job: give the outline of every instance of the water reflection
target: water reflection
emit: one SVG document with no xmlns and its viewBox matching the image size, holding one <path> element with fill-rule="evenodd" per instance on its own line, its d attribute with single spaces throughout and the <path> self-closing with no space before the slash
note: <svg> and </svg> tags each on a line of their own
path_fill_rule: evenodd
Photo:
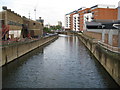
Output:
<svg viewBox="0 0 120 90">
<path fill-rule="evenodd" d="M 11 88 L 58 88 L 103 88 L 118 87 L 118 86 L 114 81 L 99 63 L 91 56 L 89 52 L 84 46 L 78 39 L 76 36 L 71 36 L 61 35 L 58 40 L 57 40 L 49 45 L 40 48 L 30 53 L 23 57 L 18 60 L 16 60 L 13 62 L 3 67 L 3 87 L 6 88 L 6 87 Z"/>
</svg>

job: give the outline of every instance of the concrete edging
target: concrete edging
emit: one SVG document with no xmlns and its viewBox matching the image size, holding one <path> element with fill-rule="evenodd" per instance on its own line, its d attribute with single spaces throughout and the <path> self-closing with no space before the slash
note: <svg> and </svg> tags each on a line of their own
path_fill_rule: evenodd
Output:
<svg viewBox="0 0 120 90">
<path fill-rule="evenodd" d="M 49 43 L 54 40 L 58 38 L 58 35 L 53 35 L 53 36 L 42 38 L 38 40 L 26 43 L 15 45 L 7 47 L 3 47 L 2 50 L 2 62 L 0 63 L 0 67 L 6 64 L 11 62 L 16 59 L 26 54 L 27 53 L 28 53 L 33 50 L 47 43 Z"/>
<path fill-rule="evenodd" d="M 82 41 L 82 42 L 90 51 L 100 63 L 106 70 L 116 82 L 119 86 L 120 84 L 120 55 L 119 55 L 115 53 L 110 52 L 112 51 L 107 50 L 104 48 L 100 46 L 95 42 L 94 42 L 91 40 L 85 37 L 81 34 L 77 34 L 79 39 Z"/>
</svg>

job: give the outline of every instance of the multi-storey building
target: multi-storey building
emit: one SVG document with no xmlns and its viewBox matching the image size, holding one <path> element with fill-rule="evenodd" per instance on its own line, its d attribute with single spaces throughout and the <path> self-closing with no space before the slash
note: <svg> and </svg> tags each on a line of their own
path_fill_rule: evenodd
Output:
<svg viewBox="0 0 120 90">
<path fill-rule="evenodd" d="M 66 14 L 65 17 L 65 28 L 66 30 L 70 30 L 70 14 Z"/>
<path fill-rule="evenodd" d="M 24 17 L 23 18 L 23 24 L 26 25 L 27 25 L 27 27 L 31 36 L 34 37 L 38 37 L 43 35 L 43 23 L 29 19 L 28 19 Z"/>
<path fill-rule="evenodd" d="M 86 18 L 85 25 L 86 23 L 85 27 L 86 25 L 86 31 L 84 31 L 84 34 L 99 41 L 100 42 L 101 42 L 114 47 L 120 47 L 120 31 L 113 26 L 115 24 L 116 24 L 120 23 L 118 20 L 119 20 L 119 9 L 112 5 L 97 5 L 92 7 L 91 7 L 89 11 L 90 12 L 86 14 L 85 13 L 84 18 Z"/>
<path fill-rule="evenodd" d="M 85 9 L 85 7 L 81 7 L 83 8 L 79 8 L 78 11 L 77 9 L 73 16 L 73 26 L 72 30 L 75 31 L 80 31 L 80 23 L 83 19 L 80 18 L 80 15 L 81 11 Z M 80 19 L 81 19 L 81 20 L 80 21 Z"/>
<path fill-rule="evenodd" d="M 89 21 L 93 21 L 100 22 L 98 21 L 105 22 L 109 22 L 115 20 L 117 20 L 117 14 L 118 12 L 117 7 L 116 9 L 114 5 L 96 5 L 90 8 L 81 8 L 70 13 L 65 15 L 65 19 L 66 17 L 65 21 L 66 27 L 65 26 L 66 30 L 68 27 L 70 30 L 77 31 L 82 31 L 86 30 L 86 23 L 84 22 L 88 21 L 91 22 Z"/>
<path fill-rule="evenodd" d="M 9 38 L 12 38 L 10 39 L 15 38 L 20 38 L 22 29 L 22 27 L 23 29 L 22 24 L 26 24 L 28 29 L 32 36 L 41 36 L 43 32 L 43 23 L 36 21 L 31 20 L 24 17 L 22 17 L 18 14 L 13 11 L 10 10 L 12 9 L 7 9 L 7 7 L 3 7 L 3 11 L 1 12 L 0 13 L 0 17 L 1 15 L 0 20 L 0 21 L 4 22 L 5 27 L 6 26 L 9 26 Z"/>
<path fill-rule="evenodd" d="M 79 27 L 80 25 L 79 31 L 81 31 L 85 30 L 85 26 L 84 25 L 85 23 L 84 14 L 88 13 L 89 8 L 85 8 L 83 9 L 78 12 L 79 14 Z"/>
<path fill-rule="evenodd" d="M 74 15 L 75 15 L 77 11 L 76 10 L 70 13 L 70 30 L 73 30 L 73 24 L 74 26 L 73 19 L 74 21 L 73 16 Z"/>
<path fill-rule="evenodd" d="M 58 21 L 58 25 L 62 27 L 62 22 L 60 21 Z"/>
<path fill-rule="evenodd" d="M 117 20 L 118 9 L 114 7 L 116 6 L 113 5 L 96 5 L 92 7 L 91 7 L 88 13 L 84 14 L 84 18 L 88 19 L 90 23 L 90 18 L 91 20 L 91 21 L 100 22 L 110 22 L 114 20 Z"/>
<path fill-rule="evenodd" d="M 1 12 L 0 12 L 2 15 L 1 19 L 2 19 L 5 25 L 9 25 L 9 34 L 11 38 L 16 37 L 20 37 L 20 33 L 22 28 L 23 20 L 20 15 L 16 13 L 13 11 L 10 10 L 12 9 L 7 9 L 7 7 L 3 7 L 3 11 Z"/>
<path fill-rule="evenodd" d="M 73 15 L 73 31 L 79 31 L 79 13 L 78 15 L 77 13 Z"/>
</svg>

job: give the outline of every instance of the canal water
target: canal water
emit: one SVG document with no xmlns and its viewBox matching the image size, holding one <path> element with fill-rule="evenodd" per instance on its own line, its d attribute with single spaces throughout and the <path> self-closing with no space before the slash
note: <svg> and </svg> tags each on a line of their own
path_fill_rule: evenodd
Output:
<svg viewBox="0 0 120 90">
<path fill-rule="evenodd" d="M 39 48 L 24 56 L 10 63 L 3 67 L 3 88 L 113 88 L 118 87 L 118 86 L 115 82 L 104 69 L 95 58 L 91 56 L 89 52 L 85 47 L 79 40 L 76 36 L 72 36 L 60 35 L 60 36 L 57 40 L 50 44 L 43 47 Z"/>
</svg>

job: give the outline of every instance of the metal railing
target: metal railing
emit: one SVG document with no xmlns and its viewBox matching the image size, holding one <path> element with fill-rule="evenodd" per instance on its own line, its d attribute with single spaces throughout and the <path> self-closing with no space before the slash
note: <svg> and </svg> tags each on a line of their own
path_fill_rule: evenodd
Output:
<svg viewBox="0 0 120 90">
<path fill-rule="evenodd" d="M 105 43 L 101 41 L 98 41 L 98 44 L 103 47 L 113 52 L 120 53 L 120 48 L 116 47 L 113 46 Z"/>
</svg>

